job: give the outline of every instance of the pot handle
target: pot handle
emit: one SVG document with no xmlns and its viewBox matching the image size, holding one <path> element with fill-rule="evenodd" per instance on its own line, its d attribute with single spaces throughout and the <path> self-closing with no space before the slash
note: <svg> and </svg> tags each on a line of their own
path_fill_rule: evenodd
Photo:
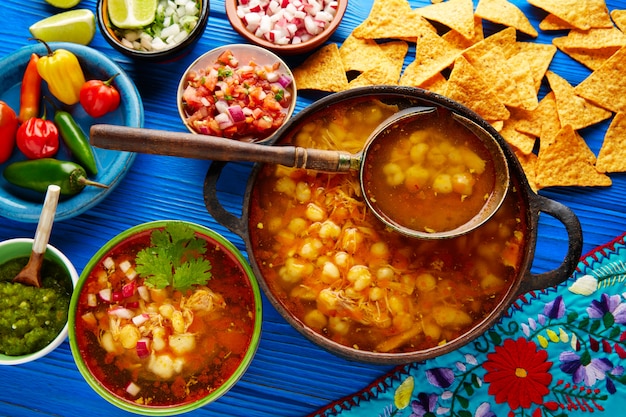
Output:
<svg viewBox="0 0 626 417">
<path fill-rule="evenodd" d="M 207 172 L 204 183 L 204 199 L 205 205 L 210 215 L 219 223 L 226 227 L 231 231 L 244 239 L 247 233 L 247 226 L 243 218 L 235 215 L 230 212 L 223 206 L 219 200 L 217 192 L 217 183 L 223 170 L 227 163 L 223 161 L 212 161 Z"/>
<path fill-rule="evenodd" d="M 546 213 L 561 221 L 565 227 L 568 235 L 568 249 L 563 261 L 556 269 L 542 273 L 536 274 L 531 273 L 523 280 L 519 290 L 519 295 L 534 290 L 541 290 L 552 286 L 556 286 L 565 281 L 573 273 L 577 266 L 582 253 L 583 238 L 581 225 L 579 220 L 572 210 L 566 206 L 554 200 L 535 194 L 534 199 L 530 205 L 531 209 L 538 214 L 542 212 Z"/>
</svg>

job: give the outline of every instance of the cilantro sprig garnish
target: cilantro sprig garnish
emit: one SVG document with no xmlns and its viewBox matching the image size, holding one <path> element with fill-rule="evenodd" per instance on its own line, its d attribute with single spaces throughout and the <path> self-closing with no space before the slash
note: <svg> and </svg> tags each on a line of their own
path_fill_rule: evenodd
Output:
<svg viewBox="0 0 626 417">
<path fill-rule="evenodd" d="M 145 285 L 152 288 L 162 289 L 171 286 L 177 290 L 184 291 L 195 285 L 205 285 L 212 277 L 212 264 L 202 256 L 206 251 L 206 241 L 195 236 L 193 229 L 183 223 L 170 223 L 164 229 L 151 231 L 151 246 L 140 251 L 136 257 L 136 270 L 144 279 Z"/>
</svg>

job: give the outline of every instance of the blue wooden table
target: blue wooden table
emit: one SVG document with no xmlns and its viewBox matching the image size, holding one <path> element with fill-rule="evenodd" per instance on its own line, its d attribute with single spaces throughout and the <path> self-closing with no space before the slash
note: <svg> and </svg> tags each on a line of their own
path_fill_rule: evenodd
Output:
<svg viewBox="0 0 626 417">
<path fill-rule="evenodd" d="M 263 336 L 256 356 L 247 372 L 238 384 L 218 401 L 193 413 L 199 416 L 305 416 L 330 403 L 363 388 L 390 370 L 390 366 L 375 366 L 343 360 L 313 345 L 287 324 L 264 298 Z M 55 224 L 50 242 L 66 254 L 80 272 L 97 249 L 118 233 L 139 223 L 162 219 L 180 219 L 196 222 L 209 227 L 229 238 L 241 251 L 246 250 L 243 241 L 214 220 L 206 211 L 203 198 L 203 183 L 210 161 L 139 154 L 123 182 L 98 206 L 74 218 Z M 122 416 L 127 414 L 101 399 L 84 381 L 73 362 L 69 345 L 67 341 L 46 358 L 25 365 L 0 367 L 0 416 Z M 222 0 L 212 0 L 209 22 L 203 37 L 189 55 L 175 62 L 160 64 L 147 64 L 133 61 L 113 50 L 98 32 L 90 46 L 104 53 L 119 64 L 133 79 L 141 95 L 145 110 L 145 127 L 184 132 L 176 109 L 175 90 L 182 72 L 200 54 L 215 47 L 243 41 L 228 25 Z M 541 192 L 571 207 L 580 218 L 583 228 L 585 253 L 623 233 L 626 228 L 626 176 L 613 174 L 614 185 L 604 189 L 556 189 Z M 0 58 L 29 43 L 29 25 L 59 11 L 41 0 L 2 0 L 0 7 L 2 18 L 0 26 Z M 561 224 L 548 216 L 541 216 L 533 272 L 551 270 L 559 264 L 566 251 L 566 234 Z M 244 190 L 251 166 L 244 163 L 231 163 L 226 170 L 222 192 L 223 204 L 235 214 L 240 213 Z M 347 15 L 331 41 L 340 43 L 369 13 L 372 0 L 350 0 Z M 558 51 L 551 69 L 577 85 L 589 72 Z M 33 236 L 36 225 L 0 218 L 0 239 Z M 597 155 L 606 125 L 584 131 L 590 147 Z M 537 27 L 541 14 L 524 1 L 515 0 Z M 298 99 L 297 112 L 314 100 L 303 93 Z M 83 0 L 77 7 L 95 10 L 95 0 Z M 610 9 L 626 7 L 622 1 L 607 0 Z M 550 38 L 543 33 L 537 42 L 550 43 Z M 292 57 L 287 61 L 295 66 L 303 58 Z M 424 6 L 429 1 L 411 1 L 412 6 Z"/>
</svg>

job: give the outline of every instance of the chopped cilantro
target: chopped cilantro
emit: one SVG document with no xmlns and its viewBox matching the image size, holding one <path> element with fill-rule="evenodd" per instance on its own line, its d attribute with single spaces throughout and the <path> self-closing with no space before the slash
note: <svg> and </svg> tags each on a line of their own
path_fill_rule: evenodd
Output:
<svg viewBox="0 0 626 417">
<path fill-rule="evenodd" d="M 275 94 L 275 98 L 277 101 L 281 101 L 284 97 L 284 90 L 280 89 Z"/>
<path fill-rule="evenodd" d="M 228 68 L 219 68 L 218 71 L 218 78 L 224 79 L 229 77 L 233 75 L 233 73 L 232 69 Z"/>
<path fill-rule="evenodd" d="M 184 291 L 195 285 L 205 285 L 212 277 L 210 261 L 200 256 L 206 252 L 206 241 L 196 237 L 193 229 L 183 223 L 170 223 L 162 230 L 154 230 L 151 234 L 151 246 L 140 251 L 136 258 L 136 271 L 145 279 L 144 282 L 148 287 L 161 289 L 171 285 L 176 290 Z"/>
</svg>

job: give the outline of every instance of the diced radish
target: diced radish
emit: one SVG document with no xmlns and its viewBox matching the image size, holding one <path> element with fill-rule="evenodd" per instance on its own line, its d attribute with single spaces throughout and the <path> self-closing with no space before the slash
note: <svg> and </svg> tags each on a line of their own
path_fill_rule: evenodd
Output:
<svg viewBox="0 0 626 417">
<path fill-rule="evenodd" d="M 110 270 L 114 268 L 115 267 L 115 263 L 113 259 L 110 257 L 106 257 L 103 262 L 103 267 L 104 265 L 105 269 Z"/>
<path fill-rule="evenodd" d="M 141 338 L 137 343 L 136 347 L 136 351 L 137 355 L 141 358 L 144 358 L 150 355 L 149 344 L 150 340 L 147 338 Z"/>
<path fill-rule="evenodd" d="M 116 306 L 108 310 L 107 313 L 111 316 L 112 316 L 125 319 L 132 319 L 133 316 L 134 318 L 134 313 L 129 309 L 120 306 Z"/>
<path fill-rule="evenodd" d="M 101 299 L 106 302 L 111 302 L 112 300 L 112 291 L 110 288 L 106 288 L 99 291 L 98 294 Z"/>
<path fill-rule="evenodd" d="M 141 389 L 138 385 L 131 381 L 127 386 L 126 388 L 126 392 L 132 396 L 137 396 L 141 390 Z"/>
<path fill-rule="evenodd" d="M 237 9 L 237 13 L 250 32 L 254 33 L 256 37 L 264 38 L 276 44 L 299 43 L 320 34 L 335 17 L 337 9 L 337 1 L 331 0 L 239 0 Z M 298 29 L 306 29 L 307 35 L 298 34 Z"/>
<path fill-rule="evenodd" d="M 145 286 L 142 285 L 142 286 L 137 287 L 137 291 L 142 300 L 149 302 L 150 300 L 150 294 L 149 289 Z"/>
<path fill-rule="evenodd" d="M 135 281 L 131 281 L 123 286 L 122 289 L 122 296 L 123 298 L 127 298 L 131 297 L 135 294 L 137 285 Z"/>
<path fill-rule="evenodd" d="M 122 292 L 123 291 L 113 291 L 111 295 L 111 300 L 112 302 L 116 302 L 120 301 L 124 298 Z"/>
<path fill-rule="evenodd" d="M 150 317 L 148 314 L 144 313 L 136 315 L 132 319 L 133 323 L 137 326 L 139 326 L 147 321 Z"/>
</svg>

